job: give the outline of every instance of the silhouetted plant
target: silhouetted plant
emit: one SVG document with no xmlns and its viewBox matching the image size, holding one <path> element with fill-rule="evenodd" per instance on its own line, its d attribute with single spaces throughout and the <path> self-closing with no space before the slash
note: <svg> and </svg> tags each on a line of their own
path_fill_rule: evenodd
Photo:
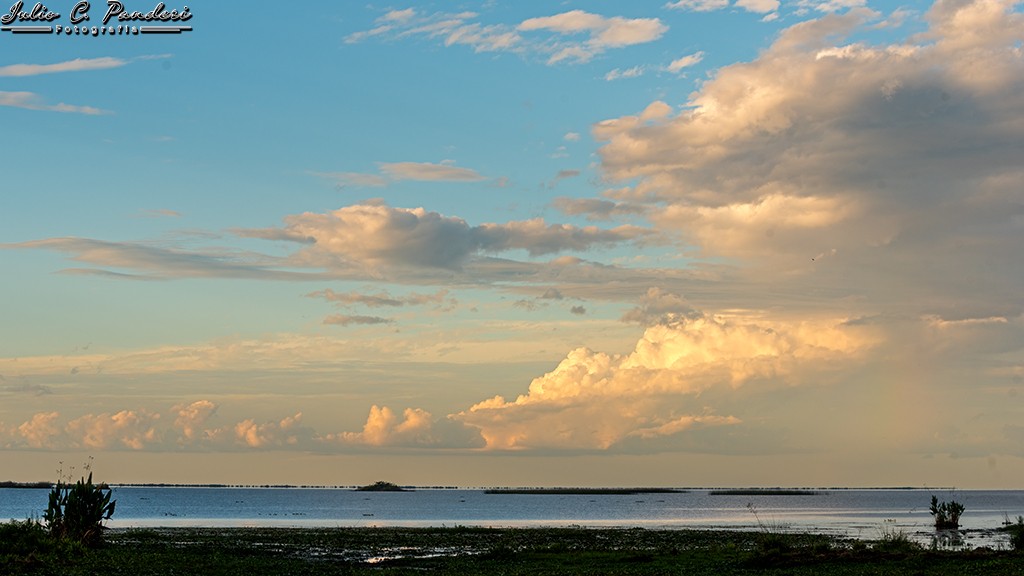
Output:
<svg viewBox="0 0 1024 576">
<path fill-rule="evenodd" d="M 930 512 L 935 517 L 935 528 L 939 530 L 948 529 L 957 529 L 959 526 L 959 519 L 961 515 L 965 510 L 965 506 L 955 500 L 939 502 L 936 496 L 933 495 L 931 499 Z"/>
<path fill-rule="evenodd" d="M 1015 524 L 1011 523 L 1002 528 L 1009 533 L 1009 542 L 1012 549 L 1017 552 L 1024 552 L 1024 516 L 1018 516 Z"/>
<path fill-rule="evenodd" d="M 104 527 L 102 522 L 111 518 L 115 509 L 116 501 L 111 498 L 111 490 L 105 483 L 93 484 L 91 470 L 87 478 L 82 478 L 73 484 L 66 483 L 62 477 L 50 491 L 48 507 L 42 516 L 51 535 L 60 540 L 70 540 L 91 546 L 99 543 Z"/>
</svg>

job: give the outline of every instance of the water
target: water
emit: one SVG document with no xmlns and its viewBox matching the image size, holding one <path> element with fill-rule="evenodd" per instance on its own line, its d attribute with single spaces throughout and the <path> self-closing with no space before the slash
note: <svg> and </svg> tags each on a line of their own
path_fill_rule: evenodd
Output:
<svg viewBox="0 0 1024 576">
<path fill-rule="evenodd" d="M 1024 513 L 1024 491 L 835 490 L 824 490 L 812 495 L 786 496 L 756 495 L 712 495 L 707 489 L 680 493 L 628 495 L 543 495 L 487 494 L 480 490 L 419 490 L 412 492 L 359 492 L 343 489 L 277 488 L 115 487 L 116 511 L 110 527 L 204 526 L 217 527 L 468 526 L 516 527 L 554 526 L 735 529 L 744 530 L 805 531 L 859 539 L 879 539 L 886 534 L 901 533 L 927 545 L 935 535 L 928 507 L 932 493 L 942 500 L 956 499 L 967 506 L 960 528 L 964 546 L 1006 547 L 1006 535 L 993 530 Z M 47 489 L 0 489 L 0 520 L 40 517 L 47 502 Z"/>
</svg>

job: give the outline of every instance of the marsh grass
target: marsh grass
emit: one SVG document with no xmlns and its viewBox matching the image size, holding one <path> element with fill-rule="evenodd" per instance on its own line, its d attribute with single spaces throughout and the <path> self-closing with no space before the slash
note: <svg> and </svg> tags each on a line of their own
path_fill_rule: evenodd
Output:
<svg viewBox="0 0 1024 576">
<path fill-rule="evenodd" d="M 110 530 L 101 548 L 79 548 L 79 553 L 47 552 L 26 563 L 24 555 L 0 568 L 3 576 L 44 575 L 139 575 L 202 574 L 206 576 L 332 575 L 398 575 L 427 573 L 439 576 L 463 574 L 556 575 L 608 574 L 646 576 L 673 574 L 697 576 L 728 574 L 812 576 L 911 575 L 985 574 L 989 576 L 1019 575 L 1021 558 L 1014 553 L 990 551 L 936 552 L 920 549 L 883 552 L 867 546 L 856 549 L 848 542 L 824 536 L 794 533 L 773 535 L 785 544 L 766 552 L 760 549 L 762 533 L 745 531 L 542 528 L 503 529 L 461 528 L 341 528 L 319 529 L 279 528 L 175 528 Z M 0 557 L 5 557 L 9 540 L 0 538 Z M 35 527 L 26 538 L 40 537 Z"/>
<path fill-rule="evenodd" d="M 874 549 L 882 552 L 891 553 L 910 553 L 919 551 L 922 549 L 921 545 L 911 539 L 909 535 L 901 528 L 893 526 L 883 525 L 879 530 L 879 536 L 873 545 Z"/>
</svg>

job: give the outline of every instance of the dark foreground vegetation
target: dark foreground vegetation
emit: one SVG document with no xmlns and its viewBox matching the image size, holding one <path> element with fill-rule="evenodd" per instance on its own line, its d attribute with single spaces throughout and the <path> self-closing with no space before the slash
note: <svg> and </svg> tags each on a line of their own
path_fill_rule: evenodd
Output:
<svg viewBox="0 0 1024 576">
<path fill-rule="evenodd" d="M 260 576 L 264 575 L 405 574 L 517 574 L 716 575 L 726 574 L 773 575 L 1020 575 L 1024 564 L 1024 555 L 1005 546 L 1003 550 L 936 551 L 919 546 L 898 535 L 887 536 L 876 542 L 850 542 L 817 535 L 722 531 L 560 528 L 504 529 L 468 528 L 235 528 L 122 529 L 105 531 L 101 545 L 90 547 L 52 538 L 40 524 L 26 521 L 0 525 L 0 575 L 161 575 L 180 574 Z"/>
</svg>

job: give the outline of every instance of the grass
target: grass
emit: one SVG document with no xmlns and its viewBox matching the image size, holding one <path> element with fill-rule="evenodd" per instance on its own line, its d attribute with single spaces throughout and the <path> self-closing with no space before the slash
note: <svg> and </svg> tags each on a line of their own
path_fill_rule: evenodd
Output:
<svg viewBox="0 0 1024 576">
<path fill-rule="evenodd" d="M 600 529 L 565 528 L 496 529 L 463 527 L 445 528 L 333 528 L 329 529 L 261 528 L 216 529 L 212 528 L 138 529 L 107 531 L 101 548 L 56 549 L 31 527 L 19 522 L 0 526 L 0 574 L 15 576 L 58 574 L 72 576 L 92 574 L 159 576 L 173 574 L 235 575 L 258 576 L 274 574 L 374 575 L 435 574 L 537 574 L 705 575 L 718 574 L 782 575 L 965 574 L 1007 575 L 1020 573 L 1021 555 L 1008 551 L 979 550 L 951 552 L 927 550 L 920 547 L 888 547 L 866 546 L 823 536 L 803 534 L 771 534 L 773 545 L 766 545 L 763 533 L 696 530 Z"/>
</svg>

